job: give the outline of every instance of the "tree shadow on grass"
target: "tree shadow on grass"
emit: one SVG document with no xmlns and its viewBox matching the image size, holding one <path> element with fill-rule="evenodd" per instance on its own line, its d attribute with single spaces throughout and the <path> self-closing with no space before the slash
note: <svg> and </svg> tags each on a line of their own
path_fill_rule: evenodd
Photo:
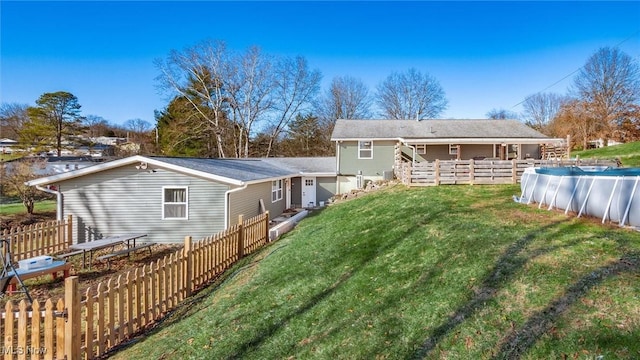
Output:
<svg viewBox="0 0 640 360">
<path fill-rule="evenodd" d="M 314 295 L 310 298 L 302 305 L 260 331 L 258 336 L 248 339 L 243 343 L 238 345 L 237 349 L 234 353 L 233 358 L 243 358 L 258 348 L 284 327 L 291 321 L 313 309 L 325 299 L 329 297 L 370 263 L 376 260 L 381 254 L 385 254 L 402 244 L 403 239 L 408 238 L 414 231 L 420 231 L 420 224 L 426 223 L 431 219 L 444 215 L 444 211 L 432 211 L 427 214 L 423 214 L 423 218 L 392 239 L 386 240 L 384 245 L 369 246 L 366 251 L 362 251 L 362 257 L 356 262 L 350 264 L 350 270 L 344 272 L 329 286 Z M 383 224 L 378 228 L 371 228 L 370 234 L 378 234 L 384 231 L 387 224 Z M 368 241 L 362 241 L 363 244 Z M 328 336 L 329 332 L 324 335 Z"/>
<path fill-rule="evenodd" d="M 562 220 L 550 224 L 531 233 L 521 238 L 512 244 L 497 261 L 491 272 L 487 276 L 477 290 L 471 299 L 460 307 L 450 316 L 448 320 L 433 330 L 431 335 L 414 354 L 412 358 L 423 358 L 436 348 L 438 343 L 458 326 L 475 313 L 484 307 L 487 302 L 494 298 L 498 290 L 519 270 L 529 261 L 536 257 L 555 250 L 558 247 L 547 247 L 538 249 L 523 256 L 523 253 L 529 244 L 539 237 L 540 235 L 552 230 L 561 231 L 555 228 L 562 223 L 569 221 L 567 220 Z"/>
<path fill-rule="evenodd" d="M 591 289 L 607 279 L 618 275 L 625 272 L 636 272 L 640 271 L 640 253 L 630 253 L 625 255 L 617 261 L 609 265 L 601 267 L 585 275 L 569 287 L 567 289 L 564 295 L 552 302 L 549 306 L 530 317 L 528 321 L 522 325 L 519 329 L 512 330 L 503 340 L 499 351 L 494 357 L 494 359 L 518 359 L 544 334 L 552 328 L 559 317 L 573 304 L 588 293 Z"/>
</svg>

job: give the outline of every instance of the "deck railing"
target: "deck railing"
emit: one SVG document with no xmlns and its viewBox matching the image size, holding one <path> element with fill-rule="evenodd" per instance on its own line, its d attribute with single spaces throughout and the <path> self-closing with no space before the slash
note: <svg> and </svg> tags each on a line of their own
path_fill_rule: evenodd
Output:
<svg viewBox="0 0 640 360">
<path fill-rule="evenodd" d="M 564 159 L 550 160 L 458 160 L 444 161 L 438 160 L 413 164 L 407 162 L 400 165 L 396 170 L 396 177 L 409 186 L 428 186 L 454 184 L 515 184 L 519 182 L 526 168 L 531 167 L 586 166 L 618 166 L 614 160 L 583 159 L 569 160 Z"/>
</svg>

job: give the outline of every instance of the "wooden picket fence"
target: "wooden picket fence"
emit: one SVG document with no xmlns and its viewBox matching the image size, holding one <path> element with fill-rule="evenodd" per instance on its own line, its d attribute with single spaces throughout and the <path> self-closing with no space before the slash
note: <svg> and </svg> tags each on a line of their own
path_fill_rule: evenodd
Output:
<svg viewBox="0 0 640 360">
<path fill-rule="evenodd" d="M 70 215 L 64 220 L 54 220 L 36 224 L 2 230 L 1 234 L 1 239 L 9 242 L 9 246 L 14 262 L 36 256 L 47 255 L 64 251 L 72 243 L 72 216 Z M 6 252 L 5 241 L 2 244 L 2 256 L 5 256 Z"/>
<path fill-rule="evenodd" d="M 78 290 L 78 277 L 74 276 L 65 279 L 65 298 L 57 301 L 47 299 L 43 308 L 36 300 L 30 308 L 24 299 L 17 305 L 11 301 L 7 302 L 2 317 L 2 333 L 4 344 L 2 356 L 6 359 L 93 359 L 99 357 L 156 322 L 188 297 L 214 280 L 241 258 L 265 246 L 269 241 L 269 212 L 244 221 L 241 216 L 239 223 L 218 234 L 194 242 L 190 236 L 185 238 L 183 248 L 157 261 L 131 271 L 90 288 L 81 296 Z"/>
<path fill-rule="evenodd" d="M 472 160 L 460 160 L 424 162 L 411 165 L 411 163 L 403 163 L 400 168 L 396 170 L 396 176 L 405 184 L 409 186 L 427 186 L 461 184 L 515 184 L 519 182 L 525 169 L 529 167 L 546 167 L 596 165 L 601 166 L 618 166 L 614 160 L 582 159 L 569 160 L 565 159 L 547 160 Z"/>
</svg>

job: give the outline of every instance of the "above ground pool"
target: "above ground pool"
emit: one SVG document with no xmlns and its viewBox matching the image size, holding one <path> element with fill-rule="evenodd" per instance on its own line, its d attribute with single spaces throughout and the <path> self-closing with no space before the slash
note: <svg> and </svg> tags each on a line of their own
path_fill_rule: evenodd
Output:
<svg viewBox="0 0 640 360">
<path fill-rule="evenodd" d="M 556 208 L 565 210 L 565 214 L 572 212 L 578 216 L 587 215 L 601 218 L 603 223 L 607 221 L 615 222 L 622 226 L 640 227 L 640 168 L 577 167 L 549 167 L 547 168 L 526 168 L 522 176 L 521 183 L 522 195 L 515 200 L 522 203 L 538 203 L 540 208 L 547 206 L 549 210 Z"/>
</svg>

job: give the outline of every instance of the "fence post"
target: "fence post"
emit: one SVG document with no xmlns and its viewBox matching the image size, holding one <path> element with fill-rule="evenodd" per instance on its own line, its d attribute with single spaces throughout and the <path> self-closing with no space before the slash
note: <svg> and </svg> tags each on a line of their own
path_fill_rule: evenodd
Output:
<svg viewBox="0 0 640 360">
<path fill-rule="evenodd" d="M 244 257 L 244 223 L 243 216 L 241 213 L 238 217 L 238 227 L 239 225 L 238 234 L 238 260 Z"/>
<path fill-rule="evenodd" d="M 266 242 L 270 242 L 269 225 L 269 213 L 268 209 L 265 213 L 265 224 L 264 222 L 265 233 L 264 235 L 266 240 L 264 241 Z"/>
<path fill-rule="evenodd" d="M 81 320 L 80 316 L 81 312 L 78 276 L 72 276 L 65 279 L 64 288 L 65 286 L 65 301 L 64 299 L 66 313 L 64 346 L 66 359 L 71 360 L 80 359 L 81 338 L 80 330 Z M 52 351 L 54 349 L 48 349 Z"/>
<path fill-rule="evenodd" d="M 516 159 L 512 159 L 512 182 L 513 184 L 517 184 L 518 179 L 517 178 L 517 161 Z"/>
<path fill-rule="evenodd" d="M 474 159 L 470 159 L 469 166 L 469 174 L 470 184 L 473 185 L 474 185 L 475 181 L 475 164 Z"/>
<path fill-rule="evenodd" d="M 436 159 L 434 163 L 435 177 L 435 186 L 440 185 L 440 160 L 438 159 Z"/>
<path fill-rule="evenodd" d="M 184 240 L 184 246 L 183 250 L 186 263 L 185 276 L 185 290 L 186 292 L 185 297 L 190 297 L 192 293 L 193 287 L 193 253 L 192 249 L 193 241 L 191 236 L 186 236 Z"/>
<path fill-rule="evenodd" d="M 70 213 L 67 218 L 68 218 L 67 225 L 67 235 L 66 233 L 67 239 L 67 246 L 71 246 L 73 243 L 73 238 L 72 233 L 73 235 L 72 227 L 73 229 L 72 223 L 72 219 L 73 217 Z"/>
</svg>

